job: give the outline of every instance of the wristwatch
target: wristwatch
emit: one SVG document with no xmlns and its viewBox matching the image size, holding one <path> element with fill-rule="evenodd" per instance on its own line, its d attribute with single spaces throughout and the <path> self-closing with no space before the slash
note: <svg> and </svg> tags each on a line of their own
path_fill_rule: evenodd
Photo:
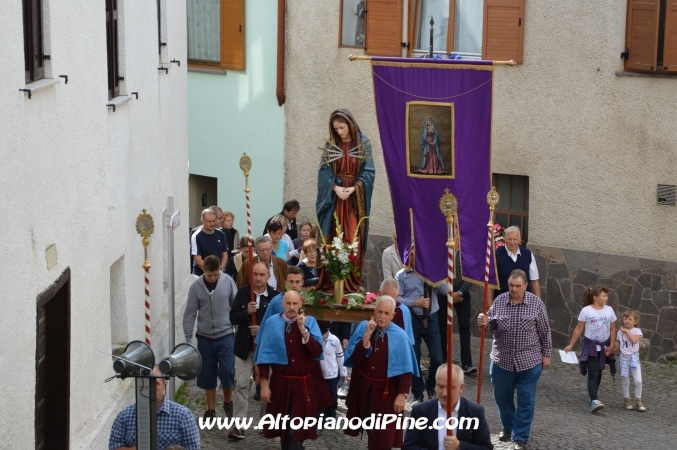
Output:
<svg viewBox="0 0 677 450">
<path fill-rule="evenodd" d="M 309 329 L 306 327 L 304 331 L 300 333 L 303 335 L 307 334 L 309 333 Z"/>
</svg>

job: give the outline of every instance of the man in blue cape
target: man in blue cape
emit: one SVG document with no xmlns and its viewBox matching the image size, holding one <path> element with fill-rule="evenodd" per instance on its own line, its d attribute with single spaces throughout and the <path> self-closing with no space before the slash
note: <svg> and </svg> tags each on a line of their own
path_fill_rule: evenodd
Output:
<svg viewBox="0 0 677 450">
<path fill-rule="evenodd" d="M 323 377 L 316 375 L 315 365 L 320 365 L 315 360 L 321 356 L 323 347 L 322 334 L 314 318 L 300 314 L 301 296 L 295 291 L 287 291 L 283 298 L 284 313 L 272 316 L 265 323 L 265 329 L 259 329 L 260 342 L 258 360 L 259 374 L 261 381 L 261 399 L 267 403 L 266 413 L 274 417 L 278 415 L 292 418 L 316 418 L 318 411 L 329 406 L 333 401 Z M 270 426 L 264 429 L 264 437 L 269 438 L 281 437 L 281 450 L 303 449 L 302 442 L 307 439 L 317 439 L 316 426 L 294 430 L 289 427 Z"/>
<path fill-rule="evenodd" d="M 397 414 L 403 412 L 405 401 L 409 392 L 413 371 L 418 372 L 416 365 L 416 357 L 406 332 L 392 322 L 397 302 L 390 296 L 380 296 L 376 303 L 374 317 L 369 321 L 363 321 L 356 328 L 350 340 L 345 353 L 346 359 L 344 365 L 352 368 L 350 387 L 346 401 L 348 419 L 355 417 L 365 419 L 371 415 L 386 414 Z M 401 447 L 403 442 L 403 429 L 397 429 L 395 421 L 382 429 L 368 430 L 369 441 L 368 450 L 380 450 L 386 448 Z M 344 433 L 357 437 L 361 430 L 346 429 Z"/>
</svg>

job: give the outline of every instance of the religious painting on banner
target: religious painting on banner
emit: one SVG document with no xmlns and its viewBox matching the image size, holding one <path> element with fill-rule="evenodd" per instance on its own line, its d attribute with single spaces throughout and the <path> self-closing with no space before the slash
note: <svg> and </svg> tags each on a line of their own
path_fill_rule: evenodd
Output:
<svg viewBox="0 0 677 450">
<path fill-rule="evenodd" d="M 491 130 L 494 64 L 490 61 L 389 58 L 372 58 L 371 62 L 377 118 L 392 201 L 399 253 L 404 264 L 411 265 L 416 273 L 429 284 L 438 285 L 446 282 L 448 254 L 447 246 L 448 230 L 445 218 L 440 212 L 439 203 L 447 188 L 456 198 L 458 203 L 456 230 L 460 238 L 461 270 L 464 279 L 483 285 L 485 279 L 487 223 L 490 210 L 485 198 L 491 187 Z M 496 284 L 495 258 L 491 252 L 489 282 L 493 288 Z M 409 256 L 412 243 L 416 248 L 415 264 L 410 264 Z"/>
<path fill-rule="evenodd" d="M 407 149 L 408 175 L 416 177 L 438 177 L 454 179 L 454 157 L 454 107 L 453 103 L 419 102 L 420 101 L 407 102 Z"/>
</svg>

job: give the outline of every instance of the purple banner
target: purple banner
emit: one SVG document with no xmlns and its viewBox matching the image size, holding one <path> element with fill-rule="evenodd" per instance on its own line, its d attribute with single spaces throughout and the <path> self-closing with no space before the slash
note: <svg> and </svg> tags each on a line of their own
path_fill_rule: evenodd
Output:
<svg viewBox="0 0 677 450">
<path fill-rule="evenodd" d="M 373 82 L 378 123 L 394 211 L 398 247 L 403 263 L 408 264 L 412 236 L 415 241 L 415 271 L 429 283 L 439 285 L 447 278 L 447 223 L 440 209 L 440 200 L 447 188 L 457 198 L 462 272 L 464 279 L 478 283 L 484 283 L 489 211 L 486 197 L 491 187 L 491 133 L 493 64 L 488 61 L 404 59 L 400 58 L 372 58 Z M 492 248 L 489 280 L 492 285 L 496 284 L 494 253 Z"/>
</svg>

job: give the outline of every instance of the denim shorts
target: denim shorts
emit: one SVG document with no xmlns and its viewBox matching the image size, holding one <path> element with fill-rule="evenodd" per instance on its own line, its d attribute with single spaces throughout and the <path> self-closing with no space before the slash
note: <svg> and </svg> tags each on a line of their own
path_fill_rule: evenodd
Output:
<svg viewBox="0 0 677 450">
<path fill-rule="evenodd" d="M 217 388 L 217 375 L 224 389 L 231 389 L 234 385 L 235 366 L 234 353 L 234 334 L 232 333 L 214 340 L 197 335 L 197 347 L 202 359 L 202 366 L 197 378 L 197 386 L 202 389 L 209 390 Z"/>
</svg>

